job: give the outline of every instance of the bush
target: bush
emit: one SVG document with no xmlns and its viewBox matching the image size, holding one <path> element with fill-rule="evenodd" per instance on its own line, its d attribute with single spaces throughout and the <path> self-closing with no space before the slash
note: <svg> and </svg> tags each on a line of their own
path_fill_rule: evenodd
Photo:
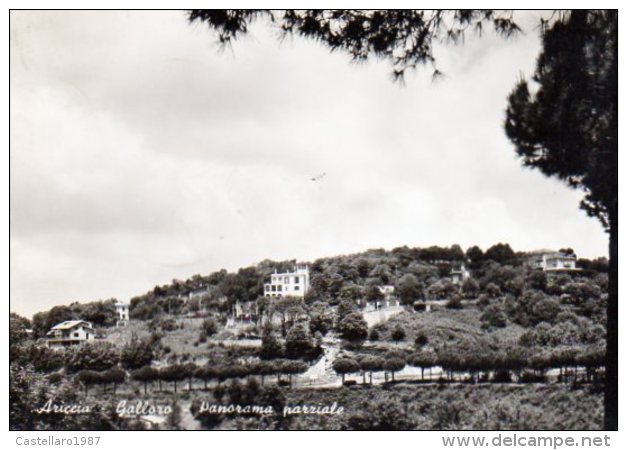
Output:
<svg viewBox="0 0 627 450">
<path fill-rule="evenodd" d="M 86 370 L 103 371 L 109 369 L 114 366 L 119 362 L 119 355 L 111 343 L 89 343 L 69 350 L 66 356 L 66 369 L 71 373 Z"/>
<path fill-rule="evenodd" d="M 392 331 L 391 336 L 394 341 L 397 342 L 404 340 L 406 336 L 406 334 L 403 328 L 399 325 L 397 325 L 395 329 Z"/>
<path fill-rule="evenodd" d="M 358 312 L 352 312 L 342 319 L 338 325 L 338 331 L 341 337 L 349 341 L 360 341 L 365 340 L 368 335 L 368 328 L 362 314 Z"/>
<path fill-rule="evenodd" d="M 47 377 L 48 382 L 52 384 L 57 384 L 64 380 L 64 376 L 61 374 L 57 372 L 53 372 L 55 373 L 50 373 Z"/>
<path fill-rule="evenodd" d="M 202 336 L 206 338 L 207 337 L 215 335 L 218 331 L 218 325 L 215 320 L 211 319 L 205 319 L 202 323 L 201 327 L 202 333 L 201 337 Z"/>
<path fill-rule="evenodd" d="M 387 398 L 382 401 L 378 401 L 371 404 L 367 410 L 361 410 L 357 411 L 347 418 L 347 428 L 351 430 L 411 430 L 416 428 L 417 424 L 408 410 L 408 406 L 400 399 L 396 398 Z"/>
<path fill-rule="evenodd" d="M 24 366 L 32 364 L 34 370 L 38 372 L 49 373 L 57 370 L 63 367 L 65 363 L 64 353 L 49 348 L 45 345 L 31 342 L 20 345 L 12 346 L 11 351 L 11 362 L 16 362 Z"/>
<path fill-rule="evenodd" d="M 446 308 L 451 309 L 462 309 L 463 305 L 462 304 L 462 299 L 460 295 L 458 294 L 453 294 L 449 299 L 446 304 Z"/>
<path fill-rule="evenodd" d="M 303 358 L 309 358 L 314 349 L 314 343 L 309 332 L 309 330 L 305 323 L 300 322 L 294 325 L 288 332 L 286 337 L 285 352 L 285 356 L 292 359 Z"/>
<path fill-rule="evenodd" d="M 120 357 L 120 361 L 123 367 L 129 369 L 136 369 L 146 365 L 150 365 L 155 356 L 153 352 L 154 344 L 147 340 L 141 340 L 134 336 L 128 344 L 123 347 Z"/>
<path fill-rule="evenodd" d="M 487 328 L 492 327 L 504 328 L 507 324 L 507 318 L 501 306 L 496 304 L 491 304 L 485 308 L 480 318 L 482 325 Z"/>
<path fill-rule="evenodd" d="M 462 291 L 466 299 L 467 298 L 473 298 L 477 296 L 480 290 L 480 287 L 476 280 L 472 278 L 467 278 L 462 284 Z"/>
<path fill-rule="evenodd" d="M 371 341 L 377 341 L 380 339 L 380 335 L 377 329 L 375 328 L 374 328 L 370 330 L 370 332 L 368 338 Z"/>
<path fill-rule="evenodd" d="M 482 295 L 481 293 L 477 299 L 476 304 L 480 309 L 483 309 L 489 305 L 490 305 L 490 298 L 487 294 L 483 293 Z"/>
<path fill-rule="evenodd" d="M 429 343 L 429 339 L 423 332 L 419 332 L 421 333 L 418 333 L 415 339 L 414 343 L 417 348 L 419 348 L 423 347 Z"/>
<path fill-rule="evenodd" d="M 274 333 L 269 332 L 262 335 L 262 343 L 259 355 L 261 359 L 265 360 L 279 358 L 283 358 L 285 351 L 283 346 Z"/>
</svg>

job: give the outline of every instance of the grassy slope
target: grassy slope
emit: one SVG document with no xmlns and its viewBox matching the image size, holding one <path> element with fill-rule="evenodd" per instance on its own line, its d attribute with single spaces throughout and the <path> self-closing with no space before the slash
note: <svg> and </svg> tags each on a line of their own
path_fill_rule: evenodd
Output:
<svg viewBox="0 0 627 450">
<path fill-rule="evenodd" d="M 391 318 L 386 322 L 377 327 L 381 333 L 381 340 L 390 341 L 392 330 L 399 326 L 405 330 L 406 334 L 405 342 L 412 345 L 418 333 L 422 332 L 427 336 L 431 345 L 457 341 L 465 339 L 472 340 L 482 336 L 489 335 L 501 341 L 516 341 L 524 329 L 518 325 L 509 323 L 504 329 L 482 330 L 480 318 L 481 313 L 475 305 L 466 305 L 462 310 L 451 310 L 443 308 L 434 309 L 430 312 L 419 313 L 407 310 Z"/>
</svg>

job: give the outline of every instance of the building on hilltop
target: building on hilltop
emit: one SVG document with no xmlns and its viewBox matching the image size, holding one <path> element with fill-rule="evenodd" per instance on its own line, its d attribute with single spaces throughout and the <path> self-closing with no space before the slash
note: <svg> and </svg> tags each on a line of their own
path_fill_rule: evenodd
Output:
<svg viewBox="0 0 627 450">
<path fill-rule="evenodd" d="M 116 326 L 125 325 L 127 324 L 130 318 L 129 314 L 130 308 L 130 304 L 119 301 L 115 304 L 117 319 Z"/>
<path fill-rule="evenodd" d="M 270 276 L 270 283 L 264 284 L 264 297 L 280 297 L 287 296 L 304 297 L 310 286 L 310 276 L 308 266 L 304 264 L 297 264 L 294 272 L 280 273 L 275 273 Z"/>
<path fill-rule="evenodd" d="M 558 251 L 548 250 L 539 250 L 532 253 L 528 261 L 528 265 L 532 268 L 542 270 L 548 274 L 579 271 L 582 270 L 576 267 L 576 255 L 573 253 L 566 253 Z"/>
<path fill-rule="evenodd" d="M 72 320 L 59 323 L 50 329 L 46 336 L 46 343 L 49 348 L 61 348 L 78 345 L 91 341 L 95 339 L 95 333 L 91 323 L 83 320 Z"/>
</svg>

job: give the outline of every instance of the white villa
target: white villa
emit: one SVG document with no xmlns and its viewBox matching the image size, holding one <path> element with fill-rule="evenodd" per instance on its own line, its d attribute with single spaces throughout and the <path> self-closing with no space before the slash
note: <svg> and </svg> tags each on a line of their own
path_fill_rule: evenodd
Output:
<svg viewBox="0 0 627 450">
<path fill-rule="evenodd" d="M 576 267 L 576 255 L 570 255 L 550 250 L 540 250 L 533 253 L 529 260 L 528 264 L 535 269 L 540 269 L 545 272 L 552 273 L 577 271 L 581 270 Z"/>
<path fill-rule="evenodd" d="M 470 277 L 470 273 L 466 268 L 464 264 L 462 264 L 459 268 L 451 270 L 450 276 L 451 280 L 454 284 L 459 284 Z"/>
<path fill-rule="evenodd" d="M 381 285 L 377 287 L 383 296 L 383 299 L 368 303 L 366 306 L 366 310 L 367 312 L 386 308 L 400 305 L 399 301 L 395 294 L 395 287 L 392 285 Z"/>
<path fill-rule="evenodd" d="M 377 286 L 377 287 L 381 293 L 382 295 L 383 293 L 384 298 L 389 299 L 393 294 L 394 296 L 395 288 L 393 285 L 380 285 L 382 286 Z"/>
<path fill-rule="evenodd" d="M 47 334 L 46 344 L 50 348 L 62 348 L 70 346 L 79 345 L 85 342 L 95 340 L 95 333 L 91 323 L 83 320 L 72 320 L 59 323 L 52 328 Z"/>
<path fill-rule="evenodd" d="M 264 296 L 269 297 L 275 297 L 290 296 L 303 297 L 309 289 L 310 285 L 310 278 L 308 266 L 303 264 L 297 264 L 294 272 L 280 273 L 275 273 L 271 275 L 270 283 L 264 284 Z"/>
<path fill-rule="evenodd" d="M 129 313 L 130 305 L 127 303 L 123 303 L 125 302 L 118 301 L 115 305 L 116 312 L 118 317 L 118 321 L 117 323 L 118 325 L 127 323 L 129 320 Z"/>
</svg>

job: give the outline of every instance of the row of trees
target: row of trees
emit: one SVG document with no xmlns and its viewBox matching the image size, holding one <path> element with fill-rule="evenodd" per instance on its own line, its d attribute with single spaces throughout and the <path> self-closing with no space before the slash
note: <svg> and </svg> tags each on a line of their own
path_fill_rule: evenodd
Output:
<svg viewBox="0 0 627 450">
<path fill-rule="evenodd" d="M 62 351 L 50 349 L 44 344 L 32 341 L 24 342 L 19 345 L 11 345 L 11 362 L 25 366 L 29 365 L 39 372 L 48 373 L 64 368 L 70 373 L 74 373 L 85 370 L 102 372 L 120 365 L 126 369 L 132 370 L 149 364 L 156 359 L 160 348 L 159 341 L 151 338 L 141 339 L 135 337 L 120 349 L 107 342 L 98 342 L 91 344 L 68 348 Z"/>
<path fill-rule="evenodd" d="M 604 366 L 605 350 L 604 346 L 584 347 L 559 347 L 552 349 L 514 347 L 505 349 L 493 349 L 479 344 L 470 346 L 455 346 L 441 347 L 437 351 L 421 350 L 409 355 L 393 351 L 383 356 L 368 355 L 360 358 L 342 357 L 335 360 L 333 364 L 334 371 L 341 376 L 344 384 L 346 374 L 361 374 L 364 385 L 368 374 L 371 385 L 373 372 L 384 372 L 386 382 L 389 374 L 394 382 L 394 374 L 407 366 L 420 368 L 423 381 L 425 371 L 438 367 L 444 371 L 447 380 L 452 381 L 456 379 L 456 375 L 467 377 L 473 382 L 481 380 L 511 381 L 511 373 L 515 374 L 521 382 L 527 379 L 542 380 L 549 369 L 559 369 L 561 381 L 567 381 L 569 376 L 577 378 L 576 368 L 585 367 L 587 381 L 595 379 L 598 374 L 598 369 Z"/>
<path fill-rule="evenodd" d="M 128 373 L 119 367 L 115 367 L 104 371 L 82 370 L 76 374 L 76 380 L 83 384 L 86 390 L 92 385 L 102 385 L 105 393 L 107 385 L 114 384 L 114 393 L 116 385 L 122 383 L 129 378 L 144 384 L 144 393 L 148 393 L 148 385 L 158 382 L 160 392 L 163 388 L 163 383 L 172 383 L 173 391 L 177 392 L 180 383 L 187 382 L 187 390 L 193 390 L 194 379 L 204 382 L 204 389 L 208 389 L 208 384 L 213 381 L 219 384 L 227 380 L 232 380 L 259 376 L 262 387 L 267 376 L 276 376 L 277 384 L 292 386 L 293 375 L 302 374 L 309 368 L 305 362 L 285 359 L 276 359 L 271 361 L 262 361 L 252 364 L 224 363 L 199 366 L 192 363 L 176 364 L 159 368 L 147 365 Z"/>
</svg>

